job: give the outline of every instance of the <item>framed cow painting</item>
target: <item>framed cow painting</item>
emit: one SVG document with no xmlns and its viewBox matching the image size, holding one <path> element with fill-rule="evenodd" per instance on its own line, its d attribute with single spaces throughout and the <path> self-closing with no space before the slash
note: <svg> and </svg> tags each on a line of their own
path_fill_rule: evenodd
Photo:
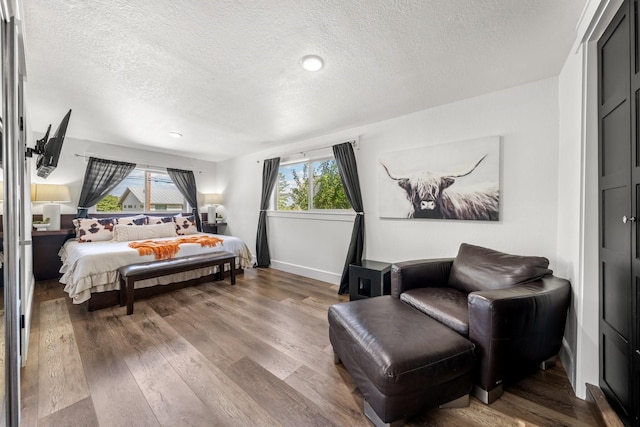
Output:
<svg viewBox="0 0 640 427">
<path fill-rule="evenodd" d="M 378 167 L 379 192 L 379 217 L 384 218 L 413 218 L 496 221 L 500 218 L 500 136 L 493 136 L 484 138 L 423 147 L 380 154 Z"/>
</svg>

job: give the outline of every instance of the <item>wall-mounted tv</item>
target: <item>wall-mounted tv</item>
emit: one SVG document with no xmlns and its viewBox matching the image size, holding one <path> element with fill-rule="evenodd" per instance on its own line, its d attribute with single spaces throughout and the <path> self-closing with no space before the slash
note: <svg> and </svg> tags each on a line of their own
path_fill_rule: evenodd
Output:
<svg viewBox="0 0 640 427">
<path fill-rule="evenodd" d="M 68 124 L 72 110 L 70 109 L 63 119 L 52 137 L 47 140 L 50 129 L 50 125 L 44 137 L 36 143 L 36 147 L 34 151 L 38 154 L 36 165 L 37 169 L 37 175 L 44 178 L 48 177 L 53 170 L 57 167 Z"/>
</svg>

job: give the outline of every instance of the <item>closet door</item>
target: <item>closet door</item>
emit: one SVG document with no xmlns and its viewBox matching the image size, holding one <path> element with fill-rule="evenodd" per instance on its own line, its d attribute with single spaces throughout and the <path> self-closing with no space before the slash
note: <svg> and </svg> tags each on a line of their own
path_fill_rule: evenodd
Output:
<svg viewBox="0 0 640 427">
<path fill-rule="evenodd" d="M 631 174 L 632 193 L 631 198 L 635 216 L 640 218 L 640 49 L 639 4 L 638 0 L 632 0 L 629 16 L 634 18 L 630 21 L 631 28 L 630 47 L 631 66 L 630 73 L 631 98 L 632 102 L 631 109 L 632 161 Z M 629 319 L 630 337 L 630 360 L 631 368 L 630 375 L 631 387 L 630 391 L 631 401 L 630 414 L 634 425 L 640 425 L 639 417 L 640 413 L 640 310 L 640 225 L 637 220 L 632 227 L 632 282 L 630 286 L 631 295 L 629 300 L 631 315 Z"/>
<path fill-rule="evenodd" d="M 598 76 L 599 162 L 600 237 L 600 386 L 620 416 L 628 424 L 633 423 L 635 404 L 633 399 L 631 375 L 632 371 L 632 283 L 635 283 L 636 262 L 631 260 L 637 256 L 636 191 L 632 181 L 638 162 L 635 158 L 637 151 L 632 143 L 632 105 L 637 100 L 631 94 L 631 19 L 629 1 L 625 2 L 598 43 Z"/>
</svg>

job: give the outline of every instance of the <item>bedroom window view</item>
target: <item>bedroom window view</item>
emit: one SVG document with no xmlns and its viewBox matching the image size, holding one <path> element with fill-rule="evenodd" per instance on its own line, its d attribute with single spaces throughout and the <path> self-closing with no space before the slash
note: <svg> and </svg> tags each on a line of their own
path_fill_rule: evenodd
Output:
<svg viewBox="0 0 640 427">
<path fill-rule="evenodd" d="M 342 184 L 335 159 L 331 158 L 287 164 L 279 167 L 276 210 L 293 211 L 324 210 L 343 210 L 351 208 Z"/>
<path fill-rule="evenodd" d="M 96 205 L 96 212 L 185 212 L 187 208 L 187 203 L 182 195 L 171 179 L 168 174 L 136 169 Z"/>
</svg>

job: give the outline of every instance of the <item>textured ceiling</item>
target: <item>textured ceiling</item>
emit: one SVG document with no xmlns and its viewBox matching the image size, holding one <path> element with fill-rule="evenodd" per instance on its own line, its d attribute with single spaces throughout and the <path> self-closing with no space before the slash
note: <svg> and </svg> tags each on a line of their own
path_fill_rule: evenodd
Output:
<svg viewBox="0 0 640 427">
<path fill-rule="evenodd" d="M 50 122 L 55 127 L 69 107 L 74 109 L 67 136 L 160 151 L 216 161 L 361 125 L 544 78 L 558 74 L 574 40 L 576 24 L 586 0 L 145 0 L 28 0 L 24 2 L 30 121 L 34 130 L 43 132 Z M 301 69 L 299 61 L 307 53 L 323 56 L 326 66 L 314 74 Z M 169 130 L 185 134 L 180 140 L 168 136 Z"/>
</svg>

